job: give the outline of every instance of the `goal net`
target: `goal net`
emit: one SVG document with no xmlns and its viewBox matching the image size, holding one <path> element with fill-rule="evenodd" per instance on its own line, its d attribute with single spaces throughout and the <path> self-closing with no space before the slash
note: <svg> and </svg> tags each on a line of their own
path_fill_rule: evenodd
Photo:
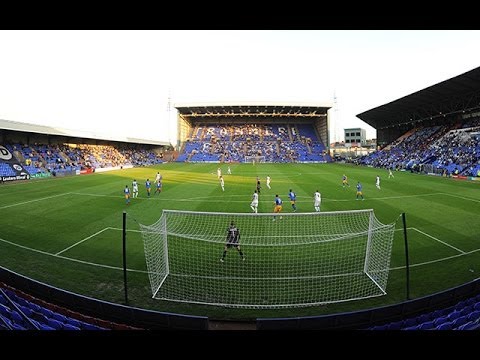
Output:
<svg viewBox="0 0 480 360">
<path fill-rule="evenodd" d="M 151 226 L 140 225 L 144 242 L 146 262 L 153 298 L 171 301 L 233 307 L 266 308 L 296 307 L 339 302 L 385 295 L 395 224 L 382 224 L 376 219 L 373 209 L 336 212 L 295 213 L 284 214 L 273 221 L 273 214 L 221 213 L 163 210 L 161 218 Z M 227 230 L 233 220 L 240 233 L 240 248 L 246 260 L 243 259 L 236 247 L 229 247 L 223 262 L 221 261 L 227 237 Z"/>
<path fill-rule="evenodd" d="M 245 156 L 245 158 L 244 162 L 247 163 L 265 163 L 265 156 Z"/>
</svg>

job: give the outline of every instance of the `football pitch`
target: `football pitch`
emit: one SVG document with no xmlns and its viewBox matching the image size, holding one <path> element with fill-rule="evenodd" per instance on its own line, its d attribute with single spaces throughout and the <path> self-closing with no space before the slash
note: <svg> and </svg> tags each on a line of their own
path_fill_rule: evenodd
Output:
<svg viewBox="0 0 480 360">
<path fill-rule="evenodd" d="M 0 185 L 0 266 L 60 288 L 107 301 L 124 303 L 122 260 L 122 213 L 127 212 L 127 257 L 129 305 L 156 310 L 208 316 L 218 319 L 249 319 L 273 316 L 306 316 L 356 310 L 391 304 L 406 300 L 405 253 L 401 212 L 406 213 L 410 261 L 410 297 L 415 298 L 434 293 L 476 279 L 480 273 L 480 181 L 466 181 L 394 171 L 394 178 L 389 179 L 386 170 L 342 164 L 231 164 L 232 174 L 227 174 L 227 164 L 164 164 L 160 166 L 128 169 L 82 176 L 46 179 Z M 168 302 L 153 299 L 146 269 L 144 250 L 139 224 L 152 224 L 160 218 L 163 209 L 216 212 L 251 213 L 250 204 L 258 175 L 262 183 L 258 213 L 272 213 L 275 194 L 283 198 L 283 213 L 293 212 L 287 197 L 290 188 L 297 194 L 297 212 L 313 212 L 313 193 L 318 189 L 322 195 L 321 211 L 373 209 L 378 220 L 385 224 L 396 222 L 396 228 L 387 291 L 387 295 L 364 300 L 292 309 L 241 309 Z M 153 181 L 158 170 L 163 175 L 163 192 L 146 196 L 144 183 L 147 178 Z M 126 205 L 122 190 L 135 179 L 139 184 L 139 196 Z M 355 198 L 357 180 L 362 183 L 365 200 L 358 202 Z M 220 165 L 225 181 L 225 192 L 221 190 L 216 171 Z M 350 187 L 342 188 L 342 174 L 348 175 Z M 377 174 L 381 179 L 381 190 L 374 187 Z M 266 188 L 265 179 L 268 174 L 271 178 L 271 189 Z M 220 257 L 223 250 L 220 246 L 216 262 Z M 229 257 L 239 256 L 231 251 Z"/>
</svg>

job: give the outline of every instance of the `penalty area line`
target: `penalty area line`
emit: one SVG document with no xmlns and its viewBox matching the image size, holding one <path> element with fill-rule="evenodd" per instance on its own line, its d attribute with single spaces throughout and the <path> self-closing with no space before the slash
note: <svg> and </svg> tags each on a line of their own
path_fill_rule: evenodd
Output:
<svg viewBox="0 0 480 360">
<path fill-rule="evenodd" d="M 434 240 L 443 244 L 444 245 L 449 247 L 461 253 L 461 254 L 465 254 L 467 253 L 463 251 L 441 240 L 420 230 L 413 227 L 412 229 Z"/>
<path fill-rule="evenodd" d="M 414 230 L 442 244 L 455 250 L 461 254 L 463 255 L 468 253 L 449 244 L 433 236 L 418 229 L 414 227 L 407 227 L 407 230 Z M 395 229 L 395 231 L 403 231 L 403 229 Z"/>
<path fill-rule="evenodd" d="M 109 229 L 109 227 L 107 227 L 103 229 L 81 240 L 66 248 L 54 254 L 55 255 L 57 256 L 63 253 L 80 244 L 92 238 Z"/>
</svg>

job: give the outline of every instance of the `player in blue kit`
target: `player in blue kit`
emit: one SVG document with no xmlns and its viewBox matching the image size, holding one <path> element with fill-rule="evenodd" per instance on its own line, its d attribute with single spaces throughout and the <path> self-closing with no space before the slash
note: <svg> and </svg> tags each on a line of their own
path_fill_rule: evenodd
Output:
<svg viewBox="0 0 480 360">
<path fill-rule="evenodd" d="M 289 191 L 288 197 L 289 195 L 291 205 L 293 209 L 293 212 L 296 212 L 297 208 L 296 207 L 296 196 L 295 192 L 291 191 L 293 190 L 291 188 Z"/>
<path fill-rule="evenodd" d="M 356 194 L 356 200 L 358 200 L 360 196 L 363 201 L 364 199 L 364 198 L 362 190 L 362 184 L 358 181 L 357 185 L 356 186 L 357 191 Z"/>
<path fill-rule="evenodd" d="M 282 206 L 283 202 L 280 197 L 279 199 L 278 193 L 275 197 L 275 203 L 274 201 L 275 206 L 274 209 L 274 213 L 277 214 L 281 212 L 282 210 Z M 276 219 L 276 215 L 274 215 L 273 220 L 274 222 Z M 280 216 L 280 219 L 282 219 L 282 216 Z"/>
<path fill-rule="evenodd" d="M 148 178 L 145 183 L 147 194 L 148 197 L 150 197 L 151 191 L 151 183 Z"/>
<path fill-rule="evenodd" d="M 129 206 L 130 200 L 130 190 L 128 186 L 129 185 L 126 185 L 124 191 L 125 198 L 127 206 L 128 204 Z"/>
</svg>

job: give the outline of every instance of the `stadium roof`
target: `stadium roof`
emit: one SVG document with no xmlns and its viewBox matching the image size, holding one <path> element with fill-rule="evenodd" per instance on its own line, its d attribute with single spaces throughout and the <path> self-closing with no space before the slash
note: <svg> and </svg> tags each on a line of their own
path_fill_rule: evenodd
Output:
<svg viewBox="0 0 480 360">
<path fill-rule="evenodd" d="M 193 118 L 197 117 L 202 118 L 209 117 L 236 117 L 247 116 L 270 117 L 316 117 L 326 115 L 328 110 L 332 107 L 332 103 L 294 103 L 274 102 L 270 103 L 260 102 L 238 102 L 234 103 L 201 103 L 175 104 L 174 107 L 183 115 L 187 117 Z"/>
<path fill-rule="evenodd" d="M 0 130 L 3 129 L 13 131 L 25 132 L 61 136 L 79 138 L 83 138 L 101 140 L 141 144 L 158 145 L 170 145 L 166 142 L 152 140 L 118 136 L 114 136 L 103 134 L 93 131 L 70 130 L 58 127 L 54 127 L 25 123 L 0 119 Z"/>
<path fill-rule="evenodd" d="M 480 109 L 480 67 L 472 70 L 424 89 L 411 94 L 386 104 L 358 114 L 357 117 L 373 127 L 377 129 L 381 129 L 391 127 L 400 124 L 411 123 L 448 115 Z"/>
</svg>

